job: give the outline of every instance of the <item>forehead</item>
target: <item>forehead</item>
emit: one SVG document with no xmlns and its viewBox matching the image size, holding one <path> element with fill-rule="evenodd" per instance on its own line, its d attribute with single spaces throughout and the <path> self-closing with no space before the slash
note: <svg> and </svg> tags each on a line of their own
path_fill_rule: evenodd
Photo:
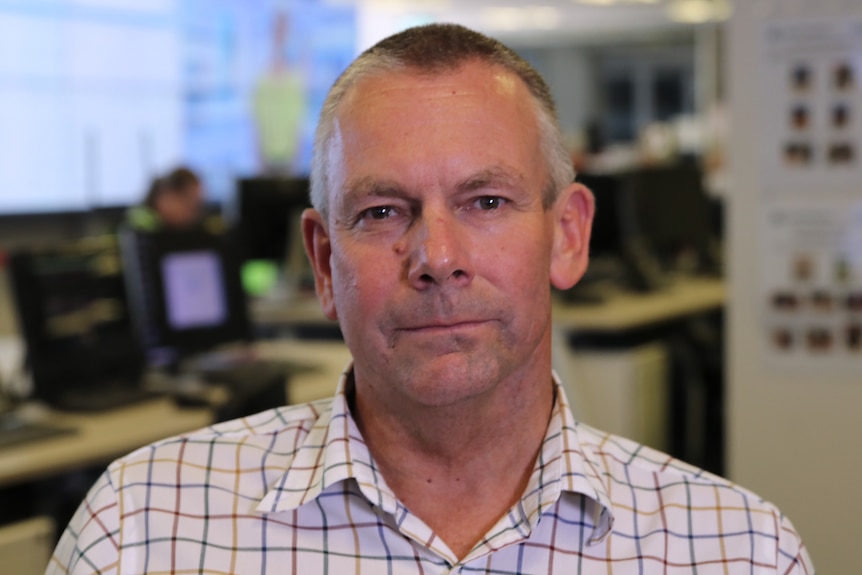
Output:
<svg viewBox="0 0 862 575">
<path fill-rule="evenodd" d="M 421 176 L 420 171 L 436 170 L 438 176 L 472 169 L 481 170 L 500 166 L 531 171 L 541 164 L 537 116 L 532 96 L 522 80 L 508 70 L 481 62 L 469 62 L 455 69 L 432 73 L 406 69 L 375 73 L 356 82 L 345 95 L 335 117 L 333 135 L 329 151 L 333 191 L 344 189 L 345 179 L 356 177 L 375 178 L 386 172 L 408 179 Z"/>
<path fill-rule="evenodd" d="M 342 121 L 355 115 L 367 115 L 370 110 L 381 108 L 393 109 L 398 107 L 415 108 L 421 101 L 424 106 L 430 103 L 448 104 L 454 101 L 465 101 L 470 98 L 483 100 L 487 103 L 533 111 L 532 96 L 523 81 L 515 74 L 499 66 L 473 59 L 457 67 L 430 71 L 408 68 L 373 71 L 357 80 L 346 92 L 336 116 Z"/>
</svg>

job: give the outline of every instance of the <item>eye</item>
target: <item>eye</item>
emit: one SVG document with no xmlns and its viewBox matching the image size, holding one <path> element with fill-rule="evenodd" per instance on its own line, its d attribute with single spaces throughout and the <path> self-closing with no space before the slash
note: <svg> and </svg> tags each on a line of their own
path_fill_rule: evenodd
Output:
<svg viewBox="0 0 862 575">
<path fill-rule="evenodd" d="M 396 211 L 392 206 L 374 206 L 376 207 L 369 208 L 363 211 L 360 215 L 360 219 L 384 220 L 395 215 Z"/>
<path fill-rule="evenodd" d="M 485 211 L 489 211 L 498 209 L 504 205 L 506 201 L 505 199 L 497 196 L 483 196 L 476 199 L 476 206 L 480 209 Z"/>
</svg>

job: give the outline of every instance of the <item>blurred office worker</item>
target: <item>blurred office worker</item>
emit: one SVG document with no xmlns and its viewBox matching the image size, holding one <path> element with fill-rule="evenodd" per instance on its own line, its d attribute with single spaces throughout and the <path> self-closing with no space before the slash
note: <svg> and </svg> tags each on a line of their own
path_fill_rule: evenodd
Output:
<svg viewBox="0 0 862 575">
<path fill-rule="evenodd" d="M 135 228 L 143 230 L 172 229 L 188 229 L 200 224 L 204 213 L 204 192 L 201 180 L 195 172 L 185 167 L 177 167 L 164 175 L 154 178 L 141 205 L 130 208 L 128 216 L 129 223 Z"/>
<path fill-rule="evenodd" d="M 801 539 L 782 512 L 751 492 L 659 452 L 577 422 L 551 365 L 551 287 L 568 290 L 585 272 L 594 206 L 591 191 L 576 182 L 546 83 L 523 59 L 496 41 L 457 25 L 428 25 L 398 33 L 363 53 L 335 83 L 323 108 L 315 146 L 311 209 L 303 215 L 303 233 L 316 278 L 317 294 L 328 318 L 337 319 L 353 357 L 332 399 L 276 409 L 147 446 L 113 463 L 92 489 L 59 542 L 47 573 L 255 573 L 519 573 L 806 574 L 814 571 Z"/>
<path fill-rule="evenodd" d="M 300 69 L 289 62 L 285 52 L 286 41 L 289 34 L 290 20 L 285 12 L 276 12 L 273 22 L 270 63 L 269 67 L 258 79 L 255 87 L 252 107 L 258 136 L 259 155 L 265 172 L 276 174 L 285 174 L 295 172 L 295 166 L 302 138 L 302 124 L 307 112 L 306 80 Z"/>
</svg>

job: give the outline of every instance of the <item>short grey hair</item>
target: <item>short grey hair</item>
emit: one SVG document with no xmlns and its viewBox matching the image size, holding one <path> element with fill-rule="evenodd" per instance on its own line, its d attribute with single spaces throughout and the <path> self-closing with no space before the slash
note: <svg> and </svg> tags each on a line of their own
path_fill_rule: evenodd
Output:
<svg viewBox="0 0 862 575">
<path fill-rule="evenodd" d="M 543 189 L 543 204 L 547 210 L 553 204 L 560 192 L 574 180 L 574 171 L 571 159 L 560 130 L 555 104 L 547 84 L 538 72 L 518 54 L 498 41 L 459 25 L 447 24 L 432 24 L 410 28 L 384 39 L 358 56 L 336 81 L 324 101 L 315 135 L 312 158 L 310 194 L 313 207 L 324 216 L 328 217 L 329 153 L 337 111 L 347 91 L 360 80 L 379 74 L 408 70 L 433 75 L 455 70 L 470 61 L 481 61 L 501 68 L 518 76 L 524 83 L 533 97 L 543 155 L 546 159 L 548 178 Z"/>
</svg>

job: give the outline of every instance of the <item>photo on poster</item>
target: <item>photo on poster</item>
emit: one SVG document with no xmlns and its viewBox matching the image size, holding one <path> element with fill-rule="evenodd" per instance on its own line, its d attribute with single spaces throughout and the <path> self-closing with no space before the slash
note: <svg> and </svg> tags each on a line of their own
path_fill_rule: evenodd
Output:
<svg viewBox="0 0 862 575">
<path fill-rule="evenodd" d="M 794 106 L 790 114 L 790 122 L 793 129 L 797 131 L 806 131 L 810 126 L 810 116 L 808 107 L 803 104 L 799 104 Z"/>
<path fill-rule="evenodd" d="M 846 195 L 828 197 L 828 202 L 811 198 L 793 201 L 776 194 L 765 194 L 762 228 L 763 250 L 761 272 L 761 283 L 764 291 L 763 322 L 766 357 L 771 365 L 793 370 L 804 364 L 808 368 L 847 371 L 862 373 L 862 363 L 858 360 L 862 352 L 862 197 L 855 198 L 850 190 Z"/>
<path fill-rule="evenodd" d="M 847 62 L 839 62 L 834 69 L 834 85 L 837 90 L 844 91 L 853 89 L 855 84 L 853 67 Z"/>
<path fill-rule="evenodd" d="M 845 340 L 848 350 L 855 352 L 862 351 L 862 324 L 858 323 L 852 323 L 847 326 L 845 333 Z"/>
<path fill-rule="evenodd" d="M 851 123 L 851 111 L 850 106 L 842 102 L 840 102 L 833 105 L 831 116 L 831 124 L 833 129 L 840 131 L 848 127 Z"/>
<path fill-rule="evenodd" d="M 804 93 L 810 90 L 812 82 L 812 70 L 809 64 L 805 62 L 799 62 L 792 66 L 789 76 L 790 78 L 790 85 L 793 90 L 798 93 Z"/>
<path fill-rule="evenodd" d="M 849 142 L 838 142 L 830 145 L 828 149 L 828 159 L 831 164 L 836 165 L 845 165 L 854 163 L 856 159 L 856 152 L 854 144 Z"/>
<path fill-rule="evenodd" d="M 829 194 L 855 185 L 862 180 L 862 163 L 859 159 L 859 147 L 862 142 L 862 125 L 854 120 L 854 113 L 862 104 L 862 91 L 857 87 L 862 57 L 862 27 L 849 22 L 812 20 L 773 22 L 764 26 L 763 43 L 764 73 L 761 77 L 761 97 L 762 107 L 760 136 L 762 140 L 765 160 L 763 174 L 766 188 L 785 195 Z"/>
</svg>

